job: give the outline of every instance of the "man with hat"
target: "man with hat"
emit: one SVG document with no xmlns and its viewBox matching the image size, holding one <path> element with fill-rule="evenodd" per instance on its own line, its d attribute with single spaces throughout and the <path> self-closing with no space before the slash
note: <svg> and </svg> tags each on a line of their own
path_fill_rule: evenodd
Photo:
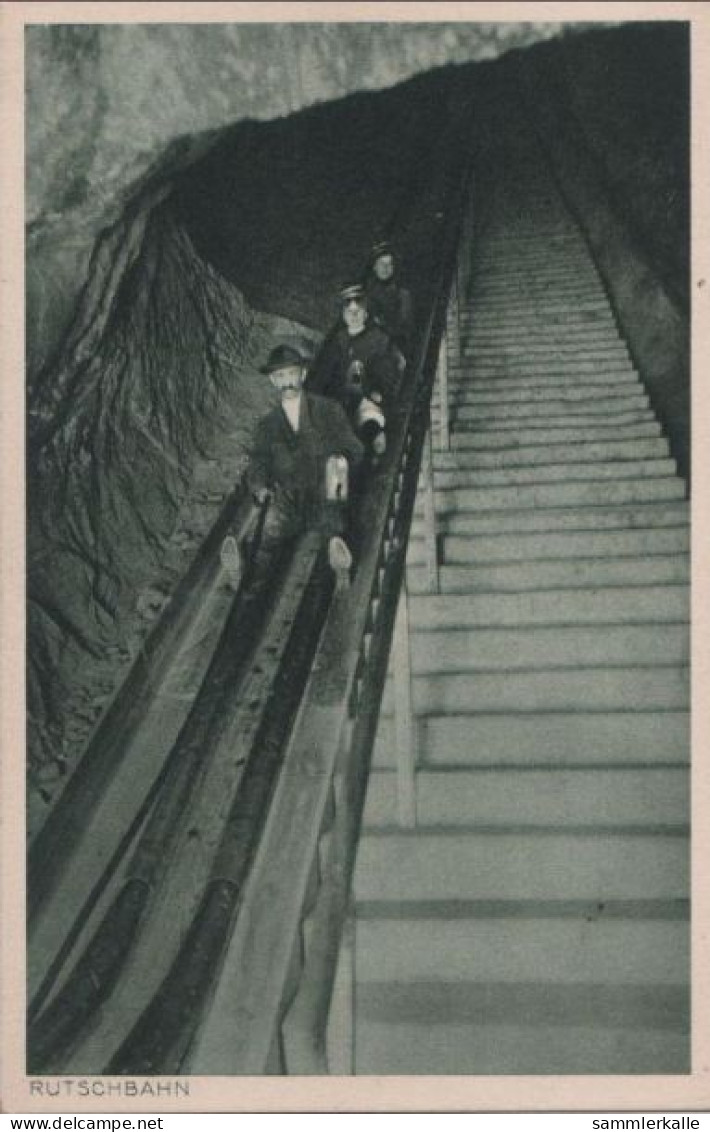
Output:
<svg viewBox="0 0 710 1132">
<path fill-rule="evenodd" d="M 369 273 L 366 284 L 366 292 L 368 305 L 372 319 L 387 332 L 405 359 L 409 357 L 412 345 L 413 331 L 413 311 L 411 294 L 409 290 L 400 284 L 397 276 L 394 252 L 390 243 L 383 241 L 374 245 L 371 252 Z"/>
<path fill-rule="evenodd" d="M 352 558 L 349 548 L 341 537 L 345 527 L 345 510 L 348 494 L 348 480 L 362 458 L 362 446 L 354 434 L 340 405 L 330 399 L 303 391 L 308 361 L 294 346 L 281 343 L 272 350 L 261 372 L 267 375 L 280 397 L 280 405 L 266 414 L 257 424 L 247 478 L 249 488 L 256 502 L 267 507 L 260 548 L 255 565 L 257 574 L 266 570 L 284 544 L 307 530 L 318 529 L 328 544 L 328 555 L 339 584 L 347 583 Z M 236 539 L 229 535 L 222 546 L 222 564 L 233 583 L 238 584 L 241 567 Z"/>
<path fill-rule="evenodd" d="M 401 376 L 393 344 L 384 330 L 368 320 L 368 311 L 364 288 L 360 283 L 352 283 L 342 288 L 339 294 L 342 315 L 340 323 L 330 334 L 323 349 L 317 375 L 318 387 L 323 394 L 340 402 L 357 432 L 377 457 L 386 450 L 385 429 L 387 416 L 393 405 Z"/>
</svg>

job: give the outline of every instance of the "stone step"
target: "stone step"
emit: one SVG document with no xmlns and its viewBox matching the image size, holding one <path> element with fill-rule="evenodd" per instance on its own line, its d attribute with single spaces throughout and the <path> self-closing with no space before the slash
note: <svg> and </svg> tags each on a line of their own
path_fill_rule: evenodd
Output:
<svg viewBox="0 0 710 1132">
<path fill-rule="evenodd" d="M 453 352 L 464 347 L 487 346 L 490 350 L 506 346 L 523 350 L 526 345 L 533 344 L 542 349 L 558 346 L 577 348 L 586 346 L 590 348 L 625 347 L 627 344 L 611 314 L 606 317 L 599 316 L 591 322 L 588 318 L 589 312 L 582 312 L 575 318 L 571 316 L 564 320 L 554 313 L 549 319 L 542 319 L 538 316 L 526 318 L 519 310 L 511 320 L 506 317 L 505 308 L 497 314 L 487 310 L 479 310 L 474 314 L 461 316 L 447 323 L 447 345 Z"/>
<path fill-rule="evenodd" d="M 552 270 L 594 271 L 590 261 L 588 249 L 582 242 L 565 245 L 549 245 L 544 249 L 533 247 L 517 247 L 510 249 L 493 248 L 489 250 L 484 247 L 477 250 L 472 262 L 474 278 L 492 272 L 505 270 L 513 274 L 518 270 L 541 271 Z"/>
<path fill-rule="evenodd" d="M 538 412 L 525 416 L 515 412 L 508 413 L 503 410 L 495 419 L 487 416 L 469 417 L 464 406 L 461 414 L 454 409 L 449 415 L 450 431 L 450 445 L 454 448 L 459 447 L 459 439 L 472 435 L 485 435 L 507 432 L 511 439 L 534 431 L 538 442 L 547 432 L 553 441 L 558 442 L 558 434 L 570 429 L 621 429 L 631 425 L 655 425 L 657 430 L 649 435 L 660 435 L 660 428 L 652 410 L 644 408 L 628 410 L 608 410 L 598 414 L 579 410 L 571 405 L 554 413 Z M 441 423 L 438 413 L 432 413 L 432 422 L 439 430 Z"/>
<path fill-rule="evenodd" d="M 583 343 L 569 342 L 561 334 L 555 342 L 547 343 L 494 343 L 488 344 L 475 340 L 460 351 L 464 357 L 473 357 L 484 359 L 539 360 L 546 363 L 561 360 L 588 360 L 600 362 L 616 359 L 626 360 L 630 357 L 626 346 L 618 341 Z"/>
<path fill-rule="evenodd" d="M 447 451 L 436 448 L 434 452 L 434 470 L 551 467 L 568 463 L 577 465 L 616 462 L 620 474 L 624 473 L 624 465 L 629 462 L 664 459 L 670 454 L 667 440 L 661 437 L 614 441 L 565 444 L 518 446 L 490 451 L 472 449 L 452 448 Z"/>
<path fill-rule="evenodd" d="M 551 260 L 589 263 L 589 252 L 578 231 L 570 229 L 569 235 L 548 237 L 542 245 L 534 232 L 512 238 L 499 236 L 492 239 L 488 238 L 488 232 L 476 250 L 473 260 L 474 265 L 482 267 L 499 265 L 503 263 L 509 263 L 512 269 L 526 258 L 537 263 L 544 268 Z"/>
<path fill-rule="evenodd" d="M 476 243 L 472 260 L 473 264 L 488 264 L 495 266 L 507 259 L 513 268 L 524 257 L 535 257 L 543 267 L 551 260 L 566 259 L 579 260 L 586 264 L 590 263 L 588 248 L 582 239 L 578 230 L 570 228 L 568 236 L 549 239 L 535 246 L 536 238 L 533 234 L 523 236 L 524 242 L 517 240 L 512 244 L 499 244 L 499 238 L 488 239 L 489 233 L 484 234 L 481 241 Z"/>
<path fill-rule="evenodd" d="M 480 712 L 521 712 L 622 711 L 679 711 L 688 709 L 689 693 L 688 669 L 681 665 L 660 665 L 655 667 L 603 666 L 573 669 L 560 668 L 487 672 L 435 673 L 414 676 L 412 680 L 413 712 L 418 715 L 473 714 Z M 387 680 L 380 713 L 385 716 L 392 714 L 392 686 Z"/>
<path fill-rule="evenodd" d="M 461 326 L 461 338 L 457 338 L 459 327 L 454 326 L 450 328 L 447 343 L 450 352 L 455 354 L 472 348 L 483 347 L 493 349 L 518 347 L 522 350 L 528 342 L 544 348 L 554 348 L 560 345 L 577 348 L 604 346 L 623 343 L 615 324 L 610 320 L 608 325 L 581 326 L 573 329 L 556 327 L 518 333 L 513 328 L 477 327 Z"/>
<path fill-rule="evenodd" d="M 562 259 L 552 260 L 542 266 L 521 260 L 515 266 L 511 263 L 501 263 L 494 268 L 478 265 L 471 276 L 469 294 L 475 296 L 487 293 L 492 289 L 496 291 L 525 294 L 529 291 L 549 285 L 558 289 L 563 293 L 576 293 L 585 289 L 604 293 L 600 278 L 588 258 L 585 264 L 579 256 L 566 260 Z"/>
<path fill-rule="evenodd" d="M 470 828 L 551 826 L 557 824 L 560 828 L 669 827 L 685 827 L 688 822 L 688 773 L 685 767 L 601 767 L 572 769 L 520 767 L 419 770 L 416 775 L 417 828 Z M 373 769 L 369 782 L 364 817 L 365 827 L 397 828 L 397 776 L 395 770 Z"/>
<path fill-rule="evenodd" d="M 512 386 L 492 381 L 485 382 L 479 381 L 449 387 L 448 403 L 450 411 L 469 405 L 543 404 L 564 402 L 575 406 L 580 403 L 601 401 L 606 404 L 612 400 L 625 400 L 630 397 L 645 396 L 643 389 L 635 374 L 630 373 L 619 378 L 612 378 L 606 382 L 597 382 L 593 379 L 584 382 L 572 381 L 568 376 L 565 382 L 545 383 L 533 385 Z M 432 408 L 438 411 L 441 402 L 437 386 L 432 397 Z"/>
<path fill-rule="evenodd" d="M 551 426 L 543 421 L 518 425 L 511 429 L 459 430 L 451 434 L 451 449 L 455 452 L 466 450 L 495 451 L 535 446 L 550 447 L 554 445 L 613 441 L 614 442 L 643 438 L 660 437 L 661 431 L 659 423 L 650 414 L 630 424 L 598 424 L 590 423 L 580 426 Z M 438 442 L 438 433 L 435 429 L 433 433 L 435 446 Z"/>
<path fill-rule="evenodd" d="M 447 328 L 447 351 L 450 361 L 461 355 L 468 357 L 479 353 L 485 356 L 503 353 L 522 358 L 539 356 L 544 357 L 558 350 L 566 354 L 585 353 L 628 356 L 625 340 L 621 338 L 614 323 L 569 326 L 556 324 L 545 326 L 539 324 L 537 330 L 532 326 L 490 325 L 486 323 L 465 323 Z"/>
<path fill-rule="evenodd" d="M 573 281 L 589 280 L 598 282 L 599 276 L 586 248 L 579 247 L 575 249 L 553 249 L 549 255 L 542 256 L 533 249 L 523 249 L 514 255 L 496 256 L 479 258 L 478 254 L 473 258 L 471 278 L 473 286 L 482 285 L 490 279 L 503 279 L 512 283 L 522 277 L 534 281 L 540 278 L 563 278 Z"/>
<path fill-rule="evenodd" d="M 553 589 L 540 592 L 472 594 L 413 595 L 410 601 L 410 623 L 413 629 L 471 628 L 481 626 L 500 628 L 505 626 L 554 625 L 625 624 L 679 622 L 687 620 L 689 613 L 689 594 L 687 585 L 636 585 L 584 590 Z"/>
<path fill-rule="evenodd" d="M 609 765 L 688 764 L 690 748 L 689 714 L 677 711 L 625 712 L 528 713 L 419 717 L 416 722 L 417 763 L 424 767 L 451 766 L 545 766 L 568 767 Z M 395 746 L 392 717 L 380 718 L 373 756 L 375 766 L 393 768 Z"/>
<path fill-rule="evenodd" d="M 463 535 L 444 535 L 443 560 L 445 565 L 500 563 L 525 564 L 543 560 L 619 559 L 673 555 L 687 555 L 690 548 L 690 532 L 688 526 L 650 529 L 553 532 L 512 532 L 508 534 L 471 537 Z M 423 565 L 426 560 L 423 532 L 418 530 L 410 540 L 407 558 L 408 565 Z"/>
<path fill-rule="evenodd" d="M 513 258 L 525 251 L 536 252 L 545 260 L 549 254 L 566 251 L 573 246 L 586 250 L 579 228 L 572 222 L 568 214 L 559 207 L 560 201 L 547 190 L 542 201 L 533 207 L 531 194 L 540 191 L 546 175 L 541 173 L 539 162 L 536 168 L 529 161 L 525 171 L 526 194 L 525 201 L 525 224 L 518 201 L 517 216 L 505 213 L 505 201 L 502 197 L 498 197 L 496 211 L 476 247 L 474 259 L 489 252 L 495 261 L 508 249 Z M 542 216 L 550 217 L 554 210 L 558 221 L 555 230 L 542 233 Z M 508 192 L 508 186 L 501 185 L 501 192 Z M 536 216 L 532 220 L 533 210 Z"/>
<path fill-rule="evenodd" d="M 583 254 L 589 263 L 589 253 L 578 228 L 574 227 L 566 216 L 567 225 L 564 234 L 555 233 L 540 241 L 537 234 L 539 229 L 530 227 L 529 230 L 511 240 L 512 222 L 511 218 L 501 218 L 497 232 L 489 227 L 475 244 L 472 259 L 474 263 L 485 262 L 487 256 L 493 264 L 500 262 L 501 257 L 507 255 L 514 264 L 521 255 L 537 255 L 543 264 L 547 262 L 549 257 Z M 526 184 L 531 184 L 531 175 L 529 169 L 526 173 Z M 548 213 L 552 205 L 549 203 L 544 206 Z M 498 218 L 493 218 L 492 222 L 496 223 Z"/>
<path fill-rule="evenodd" d="M 521 264 L 518 272 L 506 267 L 505 270 L 478 272 L 473 276 L 470 294 L 474 303 L 483 296 L 500 295 L 502 299 L 509 297 L 524 298 L 541 293 L 553 291 L 566 296 L 588 295 L 603 296 L 605 292 L 598 276 L 592 269 L 587 270 L 578 266 L 552 264 L 545 270 L 536 270 Z"/>
<path fill-rule="evenodd" d="M 395 988 L 397 993 L 379 984 L 367 984 L 357 991 L 356 1006 L 355 1073 L 363 1075 L 433 1074 L 548 1075 L 689 1074 L 688 997 L 684 989 L 668 988 L 667 994 L 654 986 L 622 988 L 595 984 L 570 987 L 539 984 L 512 985 L 504 995 L 498 986 L 474 984 L 470 994 L 460 982 L 431 987 L 428 983 L 417 996 L 410 985 Z"/>
<path fill-rule="evenodd" d="M 495 345 L 484 347 L 474 343 L 450 357 L 450 366 L 455 376 L 478 377 L 490 371 L 497 375 L 503 371 L 520 372 L 564 372 L 568 375 L 589 373 L 591 377 L 598 371 L 636 373 L 629 355 L 625 350 L 598 344 L 568 345 L 558 343 L 553 345 L 527 350 Z"/>
<path fill-rule="evenodd" d="M 514 322 L 502 327 L 497 326 L 478 325 L 475 311 L 461 311 L 458 316 L 454 316 L 446 323 L 449 330 L 449 344 L 456 345 L 455 333 L 460 330 L 462 343 L 485 341 L 498 345 L 501 341 L 514 345 L 523 345 L 527 342 L 542 344 L 553 344 L 560 341 L 585 343 L 598 341 L 620 343 L 624 341 L 620 334 L 619 329 L 611 313 L 607 319 L 598 319 L 592 322 L 581 320 L 574 326 L 545 325 L 539 324 L 529 330 L 521 330 L 520 325 Z"/>
<path fill-rule="evenodd" d="M 689 556 L 672 554 L 647 557 L 595 558 L 591 559 L 573 558 L 515 562 L 482 563 L 441 566 L 439 570 L 440 593 L 445 594 L 518 593 L 551 589 L 588 589 L 594 587 L 673 584 L 689 583 Z M 428 593 L 427 573 L 423 565 L 410 565 L 407 570 L 407 585 L 411 595 Z"/>
<path fill-rule="evenodd" d="M 452 673 L 540 668 L 542 664 L 548 669 L 585 666 L 660 665 L 687 664 L 689 653 L 689 625 L 682 623 L 661 624 L 568 626 L 493 629 L 489 628 L 413 631 L 409 640 L 413 674 Z"/>
<path fill-rule="evenodd" d="M 546 242 L 544 247 L 534 246 L 533 240 L 522 245 L 518 242 L 510 246 L 500 247 L 496 244 L 490 245 L 484 243 L 476 248 L 472 261 L 472 267 L 477 271 L 500 269 L 504 266 L 514 272 L 519 265 L 527 263 L 544 271 L 550 264 L 589 268 L 590 262 L 588 249 L 581 240 L 573 240 L 569 242 Z"/>
<path fill-rule="evenodd" d="M 502 487 L 494 487 L 438 489 L 434 493 L 437 513 L 472 511 L 524 510 L 530 508 L 545 508 L 591 506 L 609 506 L 628 503 L 659 502 L 684 498 L 684 484 L 677 476 L 667 476 L 645 481 L 630 480 L 569 483 L 530 484 Z M 423 505 L 419 497 L 416 504 L 417 514 L 421 513 Z"/>
<path fill-rule="evenodd" d="M 549 257 L 541 257 L 537 252 L 522 252 L 516 256 L 503 255 L 500 259 L 487 257 L 475 259 L 470 277 L 472 292 L 482 291 L 489 283 L 502 283 L 514 285 L 521 281 L 533 283 L 543 281 L 568 282 L 572 284 L 599 283 L 599 276 L 586 251 L 579 249 L 557 252 L 553 250 Z"/>
<path fill-rule="evenodd" d="M 486 328 L 522 336 L 551 332 L 553 328 L 571 330 L 598 327 L 618 328 L 608 304 L 605 308 L 600 307 L 590 311 L 584 310 L 555 311 L 550 313 L 544 323 L 534 313 L 521 317 L 519 310 L 513 315 L 508 312 L 504 303 L 499 309 L 481 310 L 475 303 L 461 310 L 457 319 L 452 318 L 451 325 L 456 326 L 473 331 Z"/>
<path fill-rule="evenodd" d="M 414 911 L 382 918 L 358 917 L 356 936 L 356 968 L 359 985 L 369 982 L 407 984 L 421 980 L 504 983 L 595 984 L 621 986 L 655 984 L 660 987 L 686 984 L 689 978 L 689 934 L 687 922 L 681 919 L 649 920 L 641 917 L 646 904 L 640 901 L 638 917 L 603 919 L 588 905 L 590 916 L 536 916 L 534 902 L 526 902 L 524 915 L 485 917 L 484 903 L 478 916 L 443 918 L 417 917 Z"/>
<path fill-rule="evenodd" d="M 677 473 L 675 461 L 669 458 L 583 463 L 563 462 L 558 464 L 534 465 L 530 467 L 496 468 L 435 468 L 435 485 L 439 488 L 457 488 L 539 483 L 565 482 L 614 479 L 619 480 L 637 477 L 673 476 Z"/>
<path fill-rule="evenodd" d="M 531 361 L 512 363 L 508 361 L 496 364 L 475 360 L 449 366 L 449 382 L 453 390 L 462 391 L 467 388 L 475 391 L 480 382 L 497 385 L 501 382 L 511 382 L 526 383 L 526 387 L 533 388 L 552 383 L 559 386 L 574 385 L 582 387 L 600 385 L 609 386 L 618 381 L 638 380 L 638 375 L 630 363 L 613 363 L 598 365 L 588 362 L 576 362 L 546 365 Z M 645 391 L 643 383 L 634 388 Z"/>
<path fill-rule="evenodd" d="M 437 527 L 442 534 L 480 537 L 488 535 L 497 536 L 524 533 L 611 530 L 618 531 L 672 527 L 687 527 L 689 520 L 689 505 L 685 499 L 668 503 L 649 503 L 624 506 L 571 508 L 552 510 L 482 514 L 469 513 L 437 515 Z M 413 537 L 424 537 L 424 520 L 415 516 L 412 527 Z"/>
<path fill-rule="evenodd" d="M 472 296 L 472 302 L 479 310 L 494 305 L 498 305 L 515 309 L 522 306 L 535 307 L 539 304 L 551 303 L 570 310 L 578 303 L 598 303 L 608 305 L 608 299 L 599 281 L 575 283 L 568 285 L 556 280 L 546 283 L 521 282 L 515 285 L 499 282 L 495 283 L 488 281 L 475 287 Z"/>
<path fill-rule="evenodd" d="M 603 371 L 579 374 L 553 371 L 523 375 L 501 375 L 494 372 L 470 375 L 463 370 L 449 369 L 447 384 L 449 403 L 456 401 L 466 401 L 470 395 L 491 394 L 504 400 L 506 394 L 519 395 L 527 399 L 558 395 L 562 397 L 577 393 L 581 396 L 586 392 L 591 396 L 610 396 L 618 389 L 621 394 L 645 389 L 633 367 L 621 370 Z M 438 403 L 440 392 L 438 381 L 432 389 L 432 403 Z"/>
<path fill-rule="evenodd" d="M 619 830 L 581 831 L 479 832 L 472 829 L 430 832 L 426 830 L 382 834 L 364 833 L 360 840 L 354 883 L 356 900 L 401 901 L 444 900 L 594 900 L 685 899 L 688 894 L 688 837 L 631 828 L 628 832 Z"/>
<path fill-rule="evenodd" d="M 485 262 L 487 255 L 492 263 L 498 263 L 506 254 L 514 264 L 521 255 L 538 256 L 541 263 L 545 264 L 550 256 L 562 256 L 582 253 L 589 261 L 589 253 L 578 229 L 571 224 L 567 215 L 565 232 L 548 234 L 541 241 L 539 227 L 530 225 L 526 231 L 519 233 L 515 229 L 511 218 L 503 217 L 498 221 L 497 217 L 492 219 L 492 223 L 498 223 L 498 231 L 488 228 L 476 244 L 473 259 L 474 263 Z M 530 170 L 526 174 L 526 183 L 530 185 Z M 543 206 L 549 212 L 551 204 Z M 530 207 L 528 198 L 525 207 Z"/>
<path fill-rule="evenodd" d="M 523 281 L 513 284 L 486 280 L 484 284 L 480 282 L 473 290 L 472 301 L 478 308 L 493 304 L 517 307 L 522 305 L 533 306 L 540 303 L 555 303 L 569 309 L 579 302 L 584 303 L 602 303 L 608 305 L 608 300 L 601 284 L 598 280 L 572 283 L 568 285 L 558 280 L 552 280 L 548 283 Z"/>
<path fill-rule="evenodd" d="M 501 280 L 478 280 L 474 285 L 467 304 L 466 313 L 474 315 L 497 306 L 504 312 L 511 310 L 516 311 L 524 306 L 535 307 L 541 303 L 553 303 L 572 313 L 577 303 L 592 303 L 606 306 L 607 310 L 612 313 L 604 289 L 598 280 L 585 281 L 573 280 L 567 282 L 559 278 L 531 280 L 524 278 L 512 283 Z"/>
<path fill-rule="evenodd" d="M 451 673 L 466 673 L 536 669 L 578 668 L 588 666 L 639 666 L 646 667 L 687 664 L 689 653 L 689 630 L 686 623 L 657 625 L 616 625 L 538 627 L 493 629 L 458 629 L 412 632 L 410 642 L 412 672 L 416 675 Z"/>
<path fill-rule="evenodd" d="M 621 341 L 616 324 L 611 316 L 605 319 L 597 318 L 594 322 L 575 320 L 562 321 L 554 318 L 547 320 L 518 318 L 514 321 L 509 321 L 503 317 L 479 314 L 474 318 L 464 318 L 448 326 L 447 344 L 451 353 L 460 350 L 463 345 L 474 346 L 480 342 L 485 342 L 494 347 L 504 344 L 524 346 L 528 342 L 536 342 L 542 345 L 561 343 L 594 345 L 600 340 L 604 342 Z"/>
<path fill-rule="evenodd" d="M 515 286 L 521 283 L 563 282 L 576 283 L 599 283 L 599 275 L 581 249 L 577 255 L 569 255 L 541 261 L 539 257 L 535 258 L 522 256 L 514 262 L 479 261 L 471 281 L 475 290 L 481 289 L 491 282 L 508 284 Z"/>
<path fill-rule="evenodd" d="M 482 433 L 506 430 L 519 433 L 523 429 L 555 430 L 584 427 L 618 427 L 633 424 L 655 423 L 656 419 L 653 410 L 644 407 L 632 408 L 598 409 L 585 403 L 577 405 L 558 403 L 554 409 L 548 406 L 503 406 L 491 409 L 479 406 L 454 406 L 449 413 L 450 435 L 462 434 L 474 432 Z M 435 408 L 432 412 L 432 423 L 440 428 L 440 414 Z"/>
<path fill-rule="evenodd" d="M 618 333 L 619 328 L 610 305 L 596 307 L 591 310 L 581 310 L 571 307 L 566 310 L 552 310 L 544 322 L 534 312 L 517 310 L 510 312 L 506 303 L 491 307 L 481 307 L 477 299 L 472 299 L 469 305 L 451 313 L 447 319 L 447 325 L 452 331 L 473 332 L 489 330 L 497 333 L 502 332 L 521 337 L 526 330 L 532 337 L 554 333 L 570 333 L 602 329 Z"/>
<path fill-rule="evenodd" d="M 474 287 L 485 285 L 488 281 L 501 279 L 514 284 L 520 277 L 534 282 L 540 278 L 563 278 L 572 282 L 592 281 L 599 282 L 599 276 L 586 249 L 579 248 L 575 250 L 553 251 L 551 255 L 544 258 L 532 250 L 524 250 L 513 256 L 505 256 L 500 259 L 495 257 L 481 260 L 476 256 L 473 263 L 472 282 Z"/>
<path fill-rule="evenodd" d="M 521 356 L 513 365 L 509 359 L 491 355 L 485 359 L 476 356 L 466 357 L 455 351 L 448 354 L 447 383 L 449 390 L 463 392 L 469 389 L 475 391 L 485 384 L 493 385 L 495 389 L 505 389 L 509 383 L 514 383 L 523 388 L 539 388 L 551 385 L 568 385 L 581 387 L 612 384 L 627 381 L 640 382 L 639 375 L 629 360 L 619 365 L 615 359 L 611 364 L 580 365 L 578 361 L 573 364 L 540 364 L 538 360 Z M 439 382 L 435 381 L 432 392 L 439 392 Z"/>
<path fill-rule="evenodd" d="M 554 419 L 572 417 L 590 417 L 596 420 L 614 419 L 620 415 L 632 413 L 648 408 L 648 395 L 642 392 L 624 393 L 617 396 L 595 397 L 571 401 L 558 397 L 537 401 L 516 401 L 502 404 L 498 402 L 452 404 L 449 413 L 451 421 L 489 421 L 537 418 Z M 432 406 L 432 418 L 436 419 L 439 415 L 439 406 Z"/>
<path fill-rule="evenodd" d="M 479 296 L 474 295 L 472 301 L 477 312 L 482 315 L 489 314 L 495 315 L 504 306 L 506 315 L 524 318 L 527 317 L 539 320 L 555 314 L 562 316 L 581 311 L 608 313 L 610 309 L 608 299 L 601 292 L 598 297 L 569 299 L 565 294 L 557 298 L 552 296 L 521 298 L 515 301 L 503 300 L 497 297 Z"/>
<path fill-rule="evenodd" d="M 608 375 L 613 373 L 636 374 L 630 360 L 611 358 L 605 361 L 585 360 L 570 358 L 539 360 L 522 356 L 517 360 L 511 357 L 495 357 L 491 355 L 486 358 L 474 356 L 449 365 L 449 370 L 454 379 L 462 378 L 468 381 L 479 379 L 494 380 L 498 378 L 528 377 L 553 373 L 571 377 L 593 377 L 601 373 Z"/>
<path fill-rule="evenodd" d="M 624 340 L 620 336 L 618 326 L 610 312 L 592 311 L 581 311 L 577 316 L 571 315 L 565 317 L 558 312 L 550 312 L 544 320 L 535 314 L 526 315 L 518 311 L 513 318 L 508 316 L 504 308 L 497 312 L 488 310 L 465 314 L 447 323 L 447 344 L 454 350 L 462 344 L 458 336 L 472 343 L 485 339 L 494 344 L 507 340 L 512 344 L 523 344 L 528 341 L 544 343 L 548 341 L 595 341 L 601 338 L 605 341 Z"/>
</svg>

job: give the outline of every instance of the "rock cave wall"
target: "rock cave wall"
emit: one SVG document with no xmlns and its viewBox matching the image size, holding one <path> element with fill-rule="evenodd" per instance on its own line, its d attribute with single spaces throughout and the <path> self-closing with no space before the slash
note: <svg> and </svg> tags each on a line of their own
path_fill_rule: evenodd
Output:
<svg viewBox="0 0 710 1132">
<path fill-rule="evenodd" d="M 26 29 L 26 217 L 28 228 L 28 366 L 31 377 L 45 365 L 71 317 L 98 232 L 117 219 L 137 186 L 156 171 L 189 163 L 211 141 L 210 133 L 238 121 L 276 119 L 315 103 L 336 99 L 354 91 L 382 89 L 432 67 L 487 58 L 585 25 L 534 23 L 345 24 L 37 25 Z"/>
<path fill-rule="evenodd" d="M 212 436 L 214 424 L 236 392 L 247 416 L 256 412 L 253 393 L 239 374 L 253 349 L 254 317 L 237 290 L 198 257 L 189 240 L 164 207 L 128 223 L 121 235 L 124 247 L 136 242 L 132 263 L 126 266 L 104 324 L 92 334 L 90 351 L 71 351 L 40 404 L 49 423 L 30 451 L 28 514 L 28 686 L 30 769 L 41 777 L 42 767 L 71 762 L 85 713 L 96 714 L 96 698 L 82 705 L 80 692 L 86 676 L 102 674 L 109 690 L 112 659 L 127 644 L 127 629 L 141 585 L 155 574 L 196 460 Z"/>
</svg>

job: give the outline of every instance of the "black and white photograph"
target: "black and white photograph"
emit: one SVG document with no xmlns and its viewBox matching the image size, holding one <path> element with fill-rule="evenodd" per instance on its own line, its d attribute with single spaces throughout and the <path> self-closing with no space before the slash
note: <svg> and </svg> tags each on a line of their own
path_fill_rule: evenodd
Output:
<svg viewBox="0 0 710 1132">
<path fill-rule="evenodd" d="M 572 5 L 481 6 L 404 5 L 285 5 L 265 19 L 250 5 L 147 4 L 125 21 L 118 4 L 24 5 L 24 58 L 23 591 L 24 751 L 11 755 L 24 783 L 23 1067 L 26 1108 L 186 1104 L 205 1078 L 390 1078 L 406 1098 L 409 1079 L 579 1078 L 588 1090 L 622 1077 L 641 1097 L 656 1077 L 689 1083 L 695 1070 L 691 1001 L 691 516 L 691 60 L 695 28 L 684 5 L 655 5 L 654 19 L 623 17 L 627 5 L 597 4 L 598 20 L 576 19 Z M 536 23 L 535 8 L 562 17 Z"/>
</svg>

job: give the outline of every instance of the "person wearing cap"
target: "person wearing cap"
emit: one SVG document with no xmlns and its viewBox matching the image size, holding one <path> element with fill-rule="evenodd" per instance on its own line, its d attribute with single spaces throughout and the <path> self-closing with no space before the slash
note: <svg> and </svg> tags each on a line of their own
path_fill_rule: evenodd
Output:
<svg viewBox="0 0 710 1132">
<path fill-rule="evenodd" d="M 341 320 L 330 334 L 323 349 L 317 375 L 319 389 L 325 396 L 339 401 L 359 435 L 377 457 L 386 450 L 385 428 L 388 414 L 393 407 L 401 375 L 392 341 L 382 328 L 369 321 L 364 286 L 355 282 L 340 290 Z"/>
<path fill-rule="evenodd" d="M 319 529 L 328 545 L 328 555 L 339 585 L 348 581 L 352 555 L 342 536 L 345 529 L 348 480 L 359 464 L 363 454 L 362 445 L 353 432 L 341 406 L 328 398 L 303 391 L 308 362 L 298 349 L 283 343 L 273 349 L 261 371 L 269 377 L 280 398 L 280 405 L 268 412 L 257 424 L 247 476 L 248 487 L 257 503 L 267 507 L 260 548 L 256 562 L 256 572 L 267 570 L 275 554 L 283 549 L 285 543 L 307 530 Z M 236 540 L 229 535 L 222 546 L 222 564 L 233 584 L 238 584 L 241 568 Z"/>
<path fill-rule="evenodd" d="M 387 332 L 404 358 L 409 358 L 413 340 L 413 310 L 411 292 L 399 283 L 393 247 L 387 242 L 379 242 L 373 246 L 370 259 L 370 267 L 366 283 L 367 300 L 372 319 Z"/>
</svg>

